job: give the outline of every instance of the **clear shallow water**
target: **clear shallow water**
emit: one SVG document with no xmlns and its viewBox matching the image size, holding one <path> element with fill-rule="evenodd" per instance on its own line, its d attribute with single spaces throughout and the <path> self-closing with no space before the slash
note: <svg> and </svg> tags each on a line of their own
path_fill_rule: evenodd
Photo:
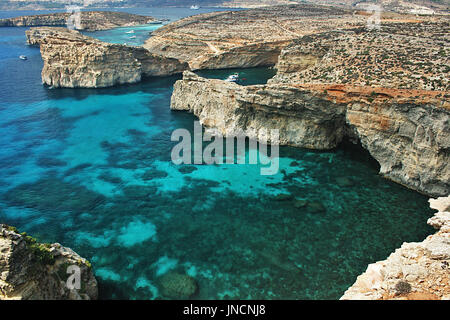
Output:
<svg viewBox="0 0 450 320">
<path fill-rule="evenodd" d="M 41 61 L 38 48 L 25 47 L 24 28 L 0 28 L 0 220 L 32 234 L 42 241 L 59 242 L 72 248 L 91 261 L 100 284 L 101 298 L 152 299 L 161 298 L 158 277 L 171 269 L 188 273 L 198 281 L 199 290 L 194 298 L 314 299 L 338 299 L 369 263 L 385 258 L 404 241 L 418 241 L 434 231 L 425 222 L 432 214 L 427 205 L 427 198 L 379 177 L 376 165 L 358 149 L 344 147 L 332 152 L 316 152 L 285 147 L 280 149 L 280 172 L 273 176 L 261 176 L 256 165 L 176 166 L 170 162 L 170 152 L 175 143 L 169 140 L 174 128 L 193 128 L 194 116 L 183 112 L 170 112 L 169 103 L 173 84 L 177 77 L 155 79 L 137 85 L 97 90 L 45 89 L 40 82 Z M 30 60 L 22 61 L 16 57 L 26 54 Z M 283 200 L 279 195 L 288 193 L 292 198 Z M 308 205 L 294 199 L 308 201 Z"/>
</svg>

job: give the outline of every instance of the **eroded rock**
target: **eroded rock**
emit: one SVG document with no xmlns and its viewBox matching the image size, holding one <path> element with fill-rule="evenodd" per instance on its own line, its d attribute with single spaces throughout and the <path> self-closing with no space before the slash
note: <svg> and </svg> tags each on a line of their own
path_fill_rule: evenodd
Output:
<svg viewBox="0 0 450 320">
<path fill-rule="evenodd" d="M 84 300 L 97 299 L 98 293 L 97 282 L 92 271 L 90 263 L 72 250 L 64 247 L 57 243 L 51 244 L 42 244 L 26 234 L 19 234 L 15 228 L 0 223 L 0 300 Z M 69 289 L 66 282 L 71 274 L 67 272 L 70 265 L 80 269 L 80 288 Z"/>
<path fill-rule="evenodd" d="M 51 87 L 88 88 L 95 88 L 106 87 L 123 84 L 140 82 L 142 78 L 156 76 L 166 76 L 182 72 L 187 68 L 187 64 L 181 62 L 176 59 L 163 57 L 152 53 L 142 47 L 136 47 L 118 44 L 111 44 L 83 35 L 76 31 L 63 28 L 40 27 L 26 30 L 27 42 L 33 45 L 39 45 L 44 65 L 42 72 L 42 82 Z"/>
</svg>

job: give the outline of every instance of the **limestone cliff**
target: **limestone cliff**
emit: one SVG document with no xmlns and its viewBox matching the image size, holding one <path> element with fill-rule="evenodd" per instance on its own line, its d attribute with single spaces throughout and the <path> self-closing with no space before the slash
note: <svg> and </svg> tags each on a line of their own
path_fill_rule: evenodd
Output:
<svg viewBox="0 0 450 320">
<path fill-rule="evenodd" d="M 153 23 L 157 20 L 151 17 L 132 14 L 122 12 L 102 11 L 82 11 L 80 14 L 80 24 L 78 30 L 92 31 L 112 29 L 118 27 L 132 26 Z M 26 27 L 51 26 L 66 27 L 71 13 L 56 13 L 17 17 L 13 18 L 0 19 L 0 27 Z"/>
<path fill-rule="evenodd" d="M 204 126 L 218 129 L 225 136 L 234 135 L 243 130 L 252 138 L 258 138 L 257 134 L 260 129 L 280 129 L 280 144 L 317 149 L 329 149 L 335 147 L 341 141 L 344 134 L 345 114 L 345 105 L 335 105 L 307 88 L 284 85 L 268 85 L 242 86 L 229 82 L 202 78 L 191 72 L 187 71 L 183 75 L 183 79 L 175 83 L 171 103 L 171 110 L 187 110 L 199 117 L 200 121 Z"/>
<path fill-rule="evenodd" d="M 117 44 L 106 43 L 96 39 L 82 35 L 79 32 L 63 28 L 39 27 L 41 28 L 32 28 L 26 32 L 28 44 L 40 45 L 41 55 L 44 62 L 42 73 L 42 80 L 44 84 L 54 87 L 66 87 L 75 88 L 79 87 L 90 88 L 107 87 L 122 84 L 139 82 L 144 77 L 173 75 L 187 69 L 187 64 L 180 62 L 176 59 L 163 57 L 152 53 L 142 47 L 135 47 Z"/>
<path fill-rule="evenodd" d="M 427 222 L 439 231 L 435 234 L 428 236 L 424 241 L 416 243 L 405 243 L 385 260 L 370 264 L 367 269 L 345 293 L 341 300 L 375 300 L 384 299 L 411 300 L 450 300 L 450 196 L 430 200 L 430 207 L 439 211 Z"/>
<path fill-rule="evenodd" d="M 15 228 L 0 223 L 0 300 L 66 300 L 97 299 L 98 293 L 97 282 L 94 276 L 89 262 L 70 249 L 64 247 L 57 243 L 51 244 L 41 244 L 31 237 L 23 233 L 19 234 Z M 67 285 L 68 278 L 72 273 L 67 271 L 69 266 L 74 266 L 80 270 L 80 289 L 69 289 Z"/>
<path fill-rule="evenodd" d="M 450 103 L 442 100 L 444 92 L 419 90 L 396 90 L 384 88 L 360 87 L 341 85 L 297 84 L 272 83 L 267 85 L 241 86 L 221 80 L 205 79 L 187 71 L 181 80 L 176 82 L 171 101 L 171 108 L 175 110 L 187 110 L 199 117 L 201 123 L 207 127 L 217 128 L 223 135 L 233 135 L 244 129 L 251 138 L 258 138 L 257 133 L 259 129 L 279 129 L 280 144 L 317 149 L 330 149 L 336 147 L 345 136 L 360 140 L 362 144 L 381 165 L 380 173 L 386 177 L 411 188 L 427 194 L 440 196 L 450 194 Z"/>
</svg>

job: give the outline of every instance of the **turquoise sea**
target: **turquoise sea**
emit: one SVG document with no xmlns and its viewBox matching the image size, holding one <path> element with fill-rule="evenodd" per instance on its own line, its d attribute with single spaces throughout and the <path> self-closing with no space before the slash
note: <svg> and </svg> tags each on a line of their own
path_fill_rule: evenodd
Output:
<svg viewBox="0 0 450 320">
<path fill-rule="evenodd" d="M 105 89 L 49 89 L 41 86 L 40 73 L 42 66 L 39 49 L 25 46 L 25 28 L 0 28 L 0 222 L 11 224 L 45 242 L 58 242 L 73 249 L 91 261 L 99 283 L 101 299 L 163 299 L 158 279 L 172 269 L 196 278 L 199 288 L 193 299 L 338 299 L 371 262 L 384 259 L 405 241 L 420 241 L 434 231 L 425 222 L 432 215 L 426 197 L 379 177 L 377 164 L 360 147 L 345 144 L 329 153 L 285 147 L 280 148 L 280 171 L 274 176 L 261 176 L 259 165 L 174 165 L 170 160 L 171 149 L 176 143 L 170 141 L 171 132 L 179 127 L 192 130 L 195 117 L 187 113 L 170 111 L 169 106 L 173 84 L 179 77 L 154 78 L 139 84 Z M 251 83 L 262 83 L 273 74 L 273 69 L 240 70 Z M 95 33 L 96 37 L 119 43 L 130 29 L 120 28 L 115 30 Z M 208 76 L 221 78 L 237 70 L 207 72 Z M 178 9 L 178 18 L 193 13 L 188 9 Z M 18 15 L 24 12 L 0 12 L 0 17 Z M 157 26 L 142 26 L 143 33 Z M 23 54 L 29 57 L 26 62 L 17 58 Z"/>
</svg>

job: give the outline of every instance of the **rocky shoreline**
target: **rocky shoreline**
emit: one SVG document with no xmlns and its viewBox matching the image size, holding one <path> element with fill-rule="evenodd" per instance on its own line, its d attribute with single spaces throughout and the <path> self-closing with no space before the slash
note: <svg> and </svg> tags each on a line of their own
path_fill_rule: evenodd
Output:
<svg viewBox="0 0 450 320">
<path fill-rule="evenodd" d="M 95 31 L 112 29 L 117 27 L 134 26 L 157 22 L 157 20 L 151 17 L 132 14 L 122 12 L 100 11 L 82 11 L 80 14 L 80 24 L 78 30 L 91 31 Z M 63 13 L 55 13 L 30 16 L 23 16 L 12 18 L 0 19 L 0 27 L 32 27 L 43 26 L 66 27 L 71 14 L 65 12 Z"/>
<path fill-rule="evenodd" d="M 428 220 L 428 224 L 438 230 L 435 234 L 428 236 L 424 241 L 415 243 L 405 243 L 385 260 L 370 264 L 365 272 L 357 278 L 356 282 L 346 291 L 340 300 L 450 300 L 450 196 L 429 200 L 431 208 L 438 210 L 436 214 Z"/>
<path fill-rule="evenodd" d="M 63 28 L 37 27 L 26 31 L 27 42 L 31 45 L 39 45 L 44 65 L 42 72 L 42 83 L 55 88 L 63 87 L 76 88 L 82 87 L 87 88 L 98 88 L 138 82 L 144 77 L 166 76 L 182 72 L 188 65 L 173 58 L 166 58 L 150 52 L 144 48 L 117 44 L 106 43 L 96 39 L 82 35 L 77 31 Z"/>
<path fill-rule="evenodd" d="M 265 85 L 242 86 L 224 81 L 202 78 L 187 70 L 182 80 L 176 81 L 170 107 L 174 110 L 186 110 L 196 115 L 204 126 L 217 129 L 224 136 L 234 135 L 243 130 L 252 138 L 258 139 L 257 134 L 261 128 L 280 130 L 280 144 L 322 150 L 334 148 L 346 137 L 359 141 L 381 165 L 380 174 L 394 181 L 426 194 L 437 196 L 444 196 L 450 194 L 450 155 L 448 151 L 450 107 L 448 102 L 443 104 L 439 97 L 441 93 L 422 90 L 395 90 L 384 88 L 368 88 L 345 85 L 319 85 L 272 83 Z M 421 96 L 423 100 L 419 102 L 415 96 Z"/>
<path fill-rule="evenodd" d="M 384 32 L 369 32 L 363 28 L 366 16 L 350 10 L 330 10 L 308 5 L 205 14 L 184 19 L 165 26 L 156 31 L 143 47 L 109 44 L 63 28 L 34 28 L 27 32 L 28 43 L 40 46 L 44 63 L 42 82 L 53 87 L 78 87 L 97 88 L 141 81 L 143 77 L 169 75 L 183 72 L 183 79 L 176 82 L 171 100 L 171 109 L 193 112 L 204 126 L 216 129 L 226 137 L 243 131 L 256 140 L 259 129 L 280 129 L 280 144 L 322 150 L 335 148 L 346 138 L 360 143 L 380 165 L 380 174 L 411 189 L 435 197 L 447 197 L 431 201 L 432 207 L 440 210 L 428 223 L 440 230 L 421 243 L 405 244 L 386 260 L 372 265 L 345 294 L 342 299 L 449 299 L 448 274 L 450 243 L 449 223 L 450 165 L 450 110 L 448 85 L 446 61 L 449 38 L 447 32 L 448 22 L 441 17 L 421 18 L 405 15 L 385 15 Z M 242 86 L 224 81 L 203 78 L 188 70 L 262 66 L 276 65 L 277 75 L 265 85 Z"/>
<path fill-rule="evenodd" d="M 40 243 L 25 233 L 19 233 L 16 228 L 0 224 L 0 300 L 87 300 L 98 299 L 98 287 L 90 263 L 72 250 L 57 243 L 51 244 Z M 70 289 L 67 285 L 68 279 L 71 274 L 69 269 L 70 265 L 80 270 L 80 289 L 75 288 Z"/>
</svg>

